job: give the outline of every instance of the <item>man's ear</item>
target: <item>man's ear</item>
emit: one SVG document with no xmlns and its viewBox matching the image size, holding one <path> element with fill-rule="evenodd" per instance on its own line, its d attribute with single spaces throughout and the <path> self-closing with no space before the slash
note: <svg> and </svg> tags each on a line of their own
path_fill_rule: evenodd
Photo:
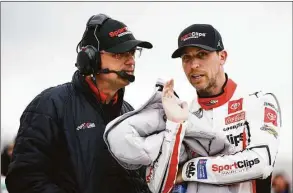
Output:
<svg viewBox="0 0 293 193">
<path fill-rule="evenodd" d="M 227 57 L 228 56 L 226 51 L 224 50 L 219 52 L 220 62 L 221 65 L 224 65 L 226 61 Z"/>
</svg>

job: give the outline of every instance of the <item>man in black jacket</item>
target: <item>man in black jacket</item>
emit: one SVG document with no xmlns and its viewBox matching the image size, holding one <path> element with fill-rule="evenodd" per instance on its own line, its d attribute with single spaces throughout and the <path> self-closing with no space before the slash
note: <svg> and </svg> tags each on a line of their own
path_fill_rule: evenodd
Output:
<svg viewBox="0 0 293 193">
<path fill-rule="evenodd" d="M 134 109 L 123 99 L 124 87 L 134 80 L 135 56 L 144 48 L 152 48 L 152 43 L 136 40 L 131 32 L 124 23 L 110 18 L 102 14 L 91 17 L 87 23 L 86 30 L 78 45 L 79 49 L 76 65 L 78 69 L 74 74 L 71 82 L 44 90 L 32 100 L 23 113 L 20 120 L 20 126 L 16 140 L 12 159 L 6 180 L 7 188 L 10 193 L 119 193 L 149 192 L 144 179 L 144 169 L 131 171 L 126 170 L 118 164 L 109 152 L 103 140 L 103 135 L 106 124 L 118 116 Z"/>
</svg>

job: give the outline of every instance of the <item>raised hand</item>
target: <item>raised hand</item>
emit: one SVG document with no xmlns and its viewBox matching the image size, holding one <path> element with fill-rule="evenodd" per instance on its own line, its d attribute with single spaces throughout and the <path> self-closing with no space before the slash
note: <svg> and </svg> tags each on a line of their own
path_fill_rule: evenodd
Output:
<svg viewBox="0 0 293 193">
<path fill-rule="evenodd" d="M 179 123 L 181 123 L 188 119 L 188 106 L 186 102 L 184 101 L 179 100 L 174 94 L 174 83 L 173 79 L 170 80 L 165 83 L 162 94 L 162 99 L 163 107 L 164 109 L 168 120 Z"/>
</svg>

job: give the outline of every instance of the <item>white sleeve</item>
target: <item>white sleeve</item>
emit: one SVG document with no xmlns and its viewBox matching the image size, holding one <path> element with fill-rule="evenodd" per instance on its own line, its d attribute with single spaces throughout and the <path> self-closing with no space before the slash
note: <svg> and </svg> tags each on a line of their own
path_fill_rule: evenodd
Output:
<svg viewBox="0 0 293 193">
<path fill-rule="evenodd" d="M 184 164 L 182 172 L 182 176 L 185 181 L 194 181 L 211 184 L 227 184 L 240 182 L 259 178 L 266 179 L 272 172 L 276 156 L 278 151 L 279 141 L 278 135 L 280 131 L 281 123 L 281 114 L 277 99 L 273 94 L 265 94 L 250 104 L 253 110 L 249 117 L 247 116 L 246 126 L 243 141 L 248 144 L 245 149 L 232 155 L 226 155 L 214 157 L 201 157 L 192 159 Z"/>
<path fill-rule="evenodd" d="M 142 165 L 148 165 L 152 163 L 157 157 L 159 153 L 160 148 L 164 138 L 164 131 L 166 127 L 166 124 L 163 117 L 164 113 L 163 109 L 153 109 L 149 108 L 143 110 L 139 113 L 132 116 L 116 124 L 110 129 L 106 136 L 106 142 L 111 153 L 121 165 L 127 169 L 136 169 Z"/>
<path fill-rule="evenodd" d="M 117 159 L 120 164 L 128 169 L 135 169 L 138 167 L 132 167 L 135 165 L 139 166 L 144 165 L 148 165 L 152 163 L 157 157 L 162 143 L 163 143 L 165 126 L 166 124 L 163 118 L 164 114 L 163 109 L 146 109 L 128 118 L 117 124 L 108 132 L 107 139 L 109 149 L 113 156 Z"/>
<path fill-rule="evenodd" d="M 164 131 L 165 135 L 160 151 L 159 155 L 155 161 L 147 168 L 146 173 L 146 181 L 150 190 L 154 193 L 169 192 L 173 187 L 174 183 L 176 179 L 179 161 L 180 154 L 182 155 L 183 152 L 180 153 L 180 148 L 182 151 L 182 142 L 185 132 L 187 125 L 186 123 L 181 124 L 172 122 L 167 120 L 166 127 L 166 131 Z"/>
</svg>

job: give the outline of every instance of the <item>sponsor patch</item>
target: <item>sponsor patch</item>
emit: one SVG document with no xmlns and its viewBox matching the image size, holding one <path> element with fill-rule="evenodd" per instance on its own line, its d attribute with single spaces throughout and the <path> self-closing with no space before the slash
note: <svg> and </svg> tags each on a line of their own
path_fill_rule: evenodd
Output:
<svg viewBox="0 0 293 193">
<path fill-rule="evenodd" d="M 240 112 L 236 114 L 231 115 L 225 118 L 225 125 L 228 125 L 233 123 L 238 122 L 242 120 L 245 120 L 245 112 L 243 111 L 241 112 Z"/>
<path fill-rule="evenodd" d="M 189 162 L 186 169 L 186 174 L 187 178 L 190 178 L 195 175 L 196 170 L 194 162 Z"/>
<path fill-rule="evenodd" d="M 242 110 L 243 98 L 239 98 L 241 99 L 230 101 L 229 100 L 228 107 L 228 114 L 231 114 Z"/>
<path fill-rule="evenodd" d="M 240 127 L 244 126 L 244 123 L 242 122 L 240 122 L 236 124 L 225 128 L 224 127 L 223 131 L 227 131 L 237 129 Z"/>
<path fill-rule="evenodd" d="M 226 135 L 227 138 L 230 144 L 232 144 L 236 146 L 238 146 L 238 145 L 242 140 L 243 142 L 243 134 L 245 133 L 240 133 L 239 135 L 235 135 L 235 136 L 231 134 L 230 135 Z"/>
<path fill-rule="evenodd" d="M 267 106 L 272 108 L 277 112 L 279 112 L 277 108 L 271 103 L 268 102 L 264 102 L 264 106 Z"/>
<path fill-rule="evenodd" d="M 132 34 L 132 32 L 128 30 L 128 27 L 124 27 L 119 29 L 118 29 L 109 33 L 109 35 L 111 38 L 120 37 L 128 34 Z"/>
<path fill-rule="evenodd" d="M 219 102 L 220 101 L 216 100 L 213 99 L 209 101 L 204 105 L 210 106 L 215 104 Z"/>
<path fill-rule="evenodd" d="M 207 174 L 206 165 L 207 159 L 200 159 L 197 164 L 197 179 L 207 179 Z"/>
<path fill-rule="evenodd" d="M 266 124 L 260 128 L 261 130 L 266 131 L 271 134 L 277 139 L 278 137 L 278 133 L 273 127 Z"/>
<path fill-rule="evenodd" d="M 277 126 L 277 115 L 276 111 L 273 110 L 273 109 L 266 107 L 265 106 L 264 118 L 264 122 L 267 123 L 271 123 L 276 126 Z"/>
<path fill-rule="evenodd" d="M 193 32 L 189 32 L 191 33 L 186 34 L 182 36 L 181 35 L 180 41 L 185 41 L 189 39 L 195 38 L 196 39 L 201 37 L 205 37 L 207 33 Z"/>
<path fill-rule="evenodd" d="M 95 127 L 95 123 L 85 122 L 87 123 L 83 123 L 76 128 L 77 132 L 79 130 L 90 128 L 94 128 Z"/>
<path fill-rule="evenodd" d="M 246 171 L 250 169 L 255 165 L 260 163 L 259 159 L 257 158 L 256 158 L 252 160 L 244 160 L 235 162 L 231 164 L 222 165 L 214 164 L 212 166 L 212 170 L 213 172 L 217 172 L 223 175 L 228 175 L 242 172 Z"/>
</svg>

